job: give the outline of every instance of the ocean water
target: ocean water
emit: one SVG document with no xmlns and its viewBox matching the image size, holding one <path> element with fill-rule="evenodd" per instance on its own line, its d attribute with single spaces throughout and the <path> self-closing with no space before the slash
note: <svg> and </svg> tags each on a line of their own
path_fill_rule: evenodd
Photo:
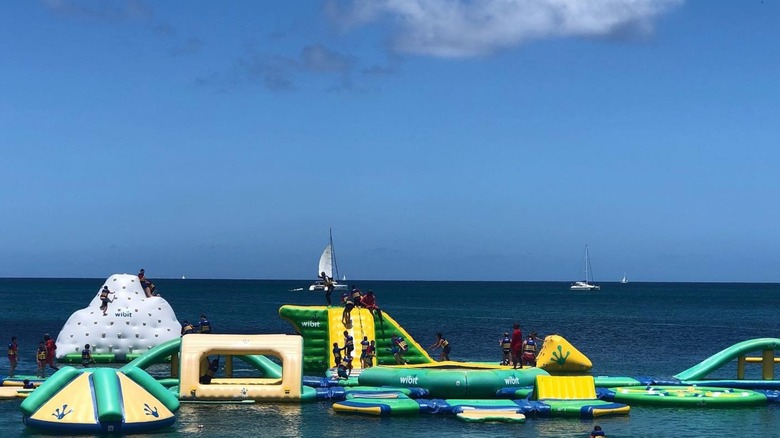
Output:
<svg viewBox="0 0 780 438">
<path fill-rule="evenodd" d="M 670 377 L 734 343 L 757 337 L 780 337 L 780 284 L 654 283 L 603 283 L 601 292 L 569 291 L 566 282 L 412 282 L 354 281 L 362 290 L 374 289 L 379 305 L 403 326 L 424 348 L 432 344 L 436 331 L 442 331 L 453 346 L 452 359 L 467 361 L 500 361 L 499 338 L 517 321 L 525 332 L 562 335 L 594 362 L 593 375 Z M 334 414 L 329 401 L 303 404 L 183 405 L 174 427 L 148 436 L 246 437 L 261 436 L 461 436 L 585 437 L 595 424 L 601 425 L 610 437 L 657 436 L 693 437 L 710 436 L 779 436 L 780 405 L 733 409 L 698 409 L 633 407 L 630 416 L 590 420 L 564 419 L 530 419 L 524 424 L 468 424 L 444 415 L 429 415 L 407 418 L 379 418 Z M 291 289 L 308 287 L 309 281 L 189 280 L 154 280 L 159 290 L 181 319 L 195 320 L 205 311 L 217 333 L 293 333 L 292 327 L 277 316 L 282 304 L 324 305 L 324 294 Z M 13 334 L 19 338 L 21 360 L 19 374 L 35 374 L 34 349 L 44 332 L 55 336 L 71 313 L 86 306 L 105 279 L 0 279 L 0 335 L 7 344 Z M 18 400 L 0 401 L 0 436 L 39 436 L 22 424 Z M 736 370 L 726 368 L 715 377 L 733 378 Z M 7 361 L 0 359 L 0 375 L 7 375 Z"/>
</svg>

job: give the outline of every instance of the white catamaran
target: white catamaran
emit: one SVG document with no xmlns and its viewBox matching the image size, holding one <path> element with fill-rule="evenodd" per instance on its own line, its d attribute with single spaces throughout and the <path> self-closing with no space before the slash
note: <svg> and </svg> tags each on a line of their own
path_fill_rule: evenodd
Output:
<svg viewBox="0 0 780 438">
<path fill-rule="evenodd" d="M 585 249 L 585 277 L 584 281 L 577 281 L 571 284 L 570 290 L 600 290 L 600 286 L 592 284 L 593 280 L 592 272 L 589 255 L 588 247 L 586 244 Z"/>
<path fill-rule="evenodd" d="M 329 243 L 322 253 L 319 261 L 317 275 L 318 277 L 324 272 L 327 277 L 331 278 L 334 286 L 334 291 L 342 291 L 347 290 L 346 277 L 345 275 L 343 278 L 344 283 L 338 283 L 339 274 L 333 242 L 332 235 L 332 230 L 329 230 Z M 316 281 L 309 287 L 309 291 L 324 291 L 324 280 L 321 279 Z"/>
</svg>

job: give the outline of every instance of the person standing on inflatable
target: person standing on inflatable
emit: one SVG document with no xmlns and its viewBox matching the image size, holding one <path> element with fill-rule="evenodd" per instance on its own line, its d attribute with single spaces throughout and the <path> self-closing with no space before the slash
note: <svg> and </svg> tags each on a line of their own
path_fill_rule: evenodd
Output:
<svg viewBox="0 0 780 438">
<path fill-rule="evenodd" d="M 47 357 L 46 349 L 44 341 L 40 341 L 38 347 L 36 351 L 37 373 L 37 377 L 44 378 L 46 377 L 45 374 L 46 357 Z"/>
<path fill-rule="evenodd" d="M 205 314 L 201 314 L 199 324 L 198 322 L 199 333 L 204 334 L 208 334 L 212 332 L 212 329 L 210 323 L 207 318 Z"/>
<path fill-rule="evenodd" d="M 522 369 L 521 358 L 521 353 L 523 341 L 523 336 L 518 322 L 513 325 L 513 330 L 510 347 L 512 356 L 513 368 L 516 370 L 519 364 Z"/>
<path fill-rule="evenodd" d="M 437 338 L 435 343 L 428 348 L 434 351 L 439 348 L 443 348 L 442 349 L 439 360 L 441 361 L 446 360 L 450 360 L 449 355 L 451 351 L 451 347 L 449 341 L 446 340 L 441 332 L 436 333 Z"/>
<path fill-rule="evenodd" d="M 331 305 L 331 294 L 334 289 L 333 281 L 331 277 L 328 277 L 324 271 L 320 273 L 320 278 L 322 279 L 325 292 L 325 296 L 328 307 Z"/>
</svg>

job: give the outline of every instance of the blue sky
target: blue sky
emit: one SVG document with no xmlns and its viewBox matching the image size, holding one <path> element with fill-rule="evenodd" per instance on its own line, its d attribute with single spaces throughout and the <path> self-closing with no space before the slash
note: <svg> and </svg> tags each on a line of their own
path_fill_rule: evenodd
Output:
<svg viewBox="0 0 780 438">
<path fill-rule="evenodd" d="M 332 227 L 341 272 L 355 279 L 497 280 L 575 280 L 582 277 L 583 248 L 588 243 L 596 281 L 618 281 L 625 271 L 635 281 L 779 281 L 780 95 L 780 6 L 777 1 L 525 0 L 400 0 L 301 2 L 120 1 L 0 1 L 0 277 L 98 277 L 145 268 L 151 277 L 306 279 L 316 276 L 316 263 Z"/>
</svg>

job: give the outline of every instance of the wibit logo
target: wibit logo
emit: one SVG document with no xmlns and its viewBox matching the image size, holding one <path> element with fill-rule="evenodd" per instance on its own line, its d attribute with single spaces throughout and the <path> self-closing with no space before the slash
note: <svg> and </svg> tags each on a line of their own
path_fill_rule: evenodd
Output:
<svg viewBox="0 0 780 438">
<path fill-rule="evenodd" d="M 304 321 L 300 324 L 304 327 L 319 328 L 320 326 L 320 322 L 318 321 Z"/>
<path fill-rule="evenodd" d="M 404 376 L 400 377 L 400 383 L 405 384 L 415 384 L 415 386 L 418 382 L 418 378 L 417 376 L 413 376 L 409 375 L 411 376 Z"/>
<path fill-rule="evenodd" d="M 552 360 L 560 366 L 563 366 L 566 362 L 567 358 L 568 358 L 572 352 L 568 351 L 566 353 L 564 357 L 561 344 L 557 346 L 557 351 L 553 351 L 552 355 L 551 356 Z"/>
<path fill-rule="evenodd" d="M 144 407 L 144 411 L 146 415 L 155 417 L 155 418 L 159 417 L 159 415 L 157 407 L 152 408 L 147 404 L 145 402 Z"/>
<path fill-rule="evenodd" d="M 65 416 L 73 412 L 71 408 L 71 410 L 67 410 L 67 404 L 64 404 L 61 411 L 60 408 L 56 408 L 54 413 L 52 413 L 52 416 L 54 416 L 59 420 L 63 419 Z"/>
<path fill-rule="evenodd" d="M 506 385 L 519 385 L 520 383 L 520 381 L 518 377 L 514 376 L 510 376 L 510 377 L 504 379 Z"/>
<path fill-rule="evenodd" d="M 129 310 L 120 310 L 115 312 L 115 317 L 132 317 L 132 312 Z"/>
</svg>

